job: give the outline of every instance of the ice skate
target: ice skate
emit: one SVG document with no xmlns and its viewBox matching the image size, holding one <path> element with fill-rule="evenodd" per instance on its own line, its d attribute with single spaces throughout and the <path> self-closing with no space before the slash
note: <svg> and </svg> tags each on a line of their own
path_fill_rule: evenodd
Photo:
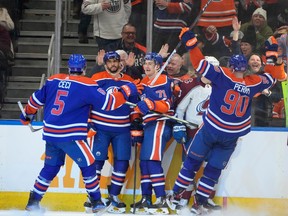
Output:
<svg viewBox="0 0 288 216">
<path fill-rule="evenodd" d="M 87 199 L 84 203 L 84 206 L 86 214 L 87 213 L 93 213 L 92 210 L 92 206 L 91 202 L 89 198 L 89 195 Z M 109 201 L 111 200 L 101 197 L 101 200 L 105 205 L 107 207 L 109 206 L 111 202 Z"/>
<path fill-rule="evenodd" d="M 167 200 L 166 200 L 168 205 L 170 209 L 174 211 L 175 209 L 176 211 L 176 207 L 179 203 L 182 195 L 183 194 L 182 191 L 179 193 L 177 193 L 173 192 L 167 195 Z"/>
<path fill-rule="evenodd" d="M 119 196 L 109 195 L 109 199 L 111 202 L 111 204 L 107 211 L 110 213 L 119 214 L 125 213 L 126 211 L 126 204 L 119 199 L 118 197 Z"/>
<path fill-rule="evenodd" d="M 105 211 L 106 211 L 106 209 L 110 206 L 106 206 L 102 201 L 101 198 L 97 200 L 95 200 L 91 197 L 89 197 L 89 198 L 91 205 L 92 213 L 101 213 Z M 85 202 L 84 205 L 85 203 L 87 204 L 90 202 Z"/>
<path fill-rule="evenodd" d="M 219 205 L 218 205 L 215 203 L 214 202 L 211 198 L 209 198 L 207 203 L 207 207 L 211 209 L 212 210 L 220 210 L 223 208 Z"/>
<path fill-rule="evenodd" d="M 138 214 L 149 214 L 149 210 L 148 210 L 152 203 L 151 198 L 151 196 L 147 196 L 143 195 L 140 201 L 136 203 L 135 204 L 135 213 Z M 134 207 L 132 203 L 130 206 L 131 207 L 130 212 L 133 213 L 133 207 Z"/>
<path fill-rule="evenodd" d="M 199 202 L 196 194 L 194 197 L 194 204 L 192 206 L 191 211 L 192 215 L 206 215 L 212 212 L 213 210 L 208 207 L 208 202 L 202 203 Z"/>
<path fill-rule="evenodd" d="M 31 212 L 29 211 L 44 213 L 45 211 L 42 207 L 41 209 L 39 202 L 40 204 L 40 200 L 36 200 L 34 194 L 34 193 L 32 190 L 30 193 L 28 202 L 25 208 L 25 210 Z"/>
<path fill-rule="evenodd" d="M 184 199 L 182 197 L 176 206 L 175 211 L 176 209 L 176 212 L 178 215 L 181 214 L 182 210 L 187 207 L 189 199 L 188 201 L 188 199 Z"/>
<path fill-rule="evenodd" d="M 150 206 L 149 209 L 149 213 L 155 215 L 167 215 L 169 214 L 168 205 L 166 199 L 166 197 L 164 196 L 162 197 L 158 197 L 155 203 Z"/>
</svg>

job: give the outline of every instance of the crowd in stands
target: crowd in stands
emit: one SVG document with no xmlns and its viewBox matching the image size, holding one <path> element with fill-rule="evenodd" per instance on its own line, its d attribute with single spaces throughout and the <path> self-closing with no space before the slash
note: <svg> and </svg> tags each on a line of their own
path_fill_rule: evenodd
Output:
<svg viewBox="0 0 288 216">
<path fill-rule="evenodd" d="M 197 32 L 198 43 L 201 49 L 206 56 L 213 56 L 217 58 L 222 65 L 226 65 L 229 58 L 232 54 L 243 54 L 250 61 L 251 56 L 260 55 L 261 64 L 260 71 L 265 63 L 263 58 L 264 52 L 264 43 L 269 37 L 273 35 L 280 41 L 280 35 L 287 35 L 288 27 L 288 2 L 283 0 L 260 0 L 246 1 L 230 0 L 228 1 L 212 1 L 201 16 L 192 31 Z M 142 68 L 141 61 L 146 52 L 145 45 L 145 35 L 147 12 L 145 11 L 147 7 L 147 1 L 131 1 L 131 7 L 127 4 L 119 4 L 119 1 L 112 1 L 109 3 L 96 3 L 92 0 L 85 0 L 82 4 L 82 10 L 78 13 L 80 17 L 79 30 L 79 43 L 88 43 L 87 34 L 87 29 L 90 22 L 85 22 L 93 16 L 94 26 L 93 32 L 100 49 L 107 51 L 116 50 L 124 50 L 129 55 L 132 51 L 136 56 L 135 63 Z M 170 45 L 166 53 L 171 53 L 179 42 L 178 36 L 182 27 L 190 26 L 199 12 L 205 5 L 208 1 L 207 0 L 197 1 L 177 1 L 155 0 L 153 7 L 153 41 L 152 52 L 158 52 L 164 44 Z M 254 126 L 269 126 L 273 116 L 273 107 L 282 103 L 283 99 L 281 84 L 278 83 L 272 90 L 272 94 L 268 96 L 263 94 L 256 98 L 253 106 L 256 110 L 260 110 L 254 112 L 255 119 L 262 118 L 264 112 L 266 117 L 265 124 L 255 120 Z M 187 52 L 182 44 L 176 53 L 183 55 Z M 134 73 L 129 68 L 130 75 L 139 78 L 139 70 Z M 128 22 L 131 30 L 127 30 L 122 26 Z M 286 51 L 282 53 L 284 62 L 286 65 Z M 278 97 L 273 97 L 274 91 L 277 92 Z M 109 25 L 109 20 L 113 20 L 113 25 Z M 131 41 L 127 50 L 127 40 Z M 274 117 L 283 115 L 275 113 Z M 95 73 L 94 68 L 90 73 Z M 263 97 L 265 102 L 260 102 Z M 82 31 L 84 25 L 86 30 Z M 282 41 L 286 40 L 282 36 Z M 283 114 L 284 106 L 281 110 Z M 74 5 L 80 5 L 79 2 Z"/>
</svg>

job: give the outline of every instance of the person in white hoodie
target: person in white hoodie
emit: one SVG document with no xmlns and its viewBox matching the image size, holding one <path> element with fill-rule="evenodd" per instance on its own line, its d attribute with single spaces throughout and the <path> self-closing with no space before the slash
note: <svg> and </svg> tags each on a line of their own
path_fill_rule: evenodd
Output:
<svg viewBox="0 0 288 216">
<path fill-rule="evenodd" d="M 122 27 L 127 23 L 128 23 L 131 12 L 131 0 L 84 0 L 82 4 L 82 11 L 84 14 L 93 15 L 93 33 L 96 39 L 98 46 L 99 50 L 103 48 L 106 52 L 109 51 L 113 51 L 117 50 L 117 46 L 121 41 L 122 35 L 121 37 Z"/>
</svg>

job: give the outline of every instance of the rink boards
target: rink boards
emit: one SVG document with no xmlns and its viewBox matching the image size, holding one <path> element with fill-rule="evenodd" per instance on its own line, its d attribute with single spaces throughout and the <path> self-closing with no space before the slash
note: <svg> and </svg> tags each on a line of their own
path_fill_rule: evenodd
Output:
<svg viewBox="0 0 288 216">
<path fill-rule="evenodd" d="M 229 209 L 234 207 L 249 211 L 260 211 L 266 215 L 287 215 L 288 209 L 288 148 L 287 144 L 288 140 L 288 133 L 287 129 L 275 129 L 263 130 L 256 127 L 252 132 L 240 139 L 237 147 L 227 167 L 223 172 L 217 188 L 216 202 Z M 0 124 L 0 141 L 1 145 L 0 158 L 0 209 L 24 209 L 28 198 L 28 194 L 37 176 L 43 165 L 43 154 L 45 146 L 41 138 L 41 132 L 31 133 L 28 127 L 20 125 L 13 121 L 6 122 L 2 121 Z M 52 183 L 41 204 L 52 211 L 61 211 L 84 212 L 83 203 L 86 199 L 86 194 L 80 173 L 78 168 L 70 158 L 66 158 L 66 163 Z M 163 163 L 164 170 L 166 177 L 166 190 L 169 191 L 173 186 L 181 164 L 181 148 L 172 138 L 167 146 Z M 134 177 L 134 155 L 132 155 L 125 185 L 122 191 L 123 197 L 128 207 L 132 202 L 133 187 Z M 107 195 L 106 185 L 109 184 L 113 161 L 109 159 L 105 164 L 102 174 L 101 181 L 101 189 L 104 197 Z M 137 166 L 137 183 L 136 187 L 137 201 L 141 198 L 140 184 L 139 179 L 139 166 Z M 110 148 L 109 158 L 112 158 Z"/>
</svg>

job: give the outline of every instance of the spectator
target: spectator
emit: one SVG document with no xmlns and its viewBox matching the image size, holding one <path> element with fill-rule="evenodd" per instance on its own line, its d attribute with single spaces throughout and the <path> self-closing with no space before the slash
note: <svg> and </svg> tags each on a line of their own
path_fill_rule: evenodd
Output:
<svg viewBox="0 0 288 216">
<path fill-rule="evenodd" d="M 78 26 L 78 33 L 79 43 L 83 43 L 85 44 L 89 43 L 88 36 L 88 29 L 91 22 L 91 19 L 92 17 L 93 16 L 84 14 L 81 10 L 81 6 L 80 4 L 80 8 L 79 15 L 77 15 L 80 19 Z M 83 0 L 80 1 L 82 5 L 83 1 Z M 77 0 L 78 2 L 79 2 L 79 0 Z"/>
<path fill-rule="evenodd" d="M 135 64 L 135 57 L 134 53 L 130 52 L 129 56 L 124 50 L 116 50 L 116 51 L 120 56 L 120 62 L 122 69 L 121 71 L 125 74 L 129 75 L 129 76 L 135 80 L 136 79 L 140 79 L 140 81 L 143 77 L 142 76 L 142 71 L 139 70 L 138 67 L 134 66 Z"/>
<path fill-rule="evenodd" d="M 7 59 L 11 62 L 15 61 L 14 60 L 14 50 L 10 34 L 14 29 L 14 23 L 9 14 L 6 8 L 2 7 L 0 7 L 0 26 L 3 27 L 5 27 L 0 29 L 1 33 L 0 49 L 6 54 Z"/>
<path fill-rule="evenodd" d="M 137 75 L 138 74 L 143 74 L 144 76 L 143 64 L 146 51 L 146 47 L 136 42 L 137 36 L 136 38 L 137 32 L 136 27 L 130 23 L 128 23 L 124 25 L 121 32 L 121 42 L 118 44 L 117 49 L 123 50 L 129 55 L 130 53 L 134 53 L 135 57 L 135 61 L 134 66 L 138 71 Z"/>
<path fill-rule="evenodd" d="M 278 14 L 282 11 L 282 9 L 280 5 L 279 0 L 262 0 L 263 2 L 262 8 L 266 10 L 267 12 L 267 24 L 271 27 L 273 31 L 277 28 L 277 18 Z M 285 7 L 284 4 L 283 6 Z"/>
<path fill-rule="evenodd" d="M 4 54 L 8 62 L 9 60 L 10 64 L 13 63 L 14 59 L 14 55 L 12 51 L 11 50 L 11 40 L 10 35 L 6 28 L 1 25 L 0 26 L 0 49 Z"/>
<path fill-rule="evenodd" d="M 131 2 L 122 0 L 112 0 L 108 2 L 104 0 L 99 1 L 95 0 L 84 0 L 82 6 L 82 13 L 89 15 L 93 15 L 93 33 L 96 39 L 96 42 L 98 45 L 99 50 L 104 48 L 105 52 L 110 51 L 116 51 L 117 47 L 121 40 L 121 31 L 123 26 L 128 22 L 131 12 Z"/>
<path fill-rule="evenodd" d="M 73 0 L 73 18 L 75 19 L 79 19 L 80 17 L 81 10 L 81 6 L 83 2 L 83 0 Z"/>
<path fill-rule="evenodd" d="M 234 0 L 226 0 L 224 1 L 212 1 L 201 16 L 197 24 L 197 26 L 201 28 L 202 29 L 212 25 L 216 27 L 221 35 L 228 36 L 229 34 L 232 30 L 231 25 L 232 27 L 232 19 L 236 14 L 236 12 Z M 208 1 L 209 0 L 201 0 L 201 9 L 205 6 Z"/>
<path fill-rule="evenodd" d="M 235 0 L 235 4 L 236 6 L 238 19 L 243 23 L 245 23 L 249 21 L 251 16 L 252 16 L 253 12 L 258 8 L 262 7 L 263 3 L 263 1 L 255 0 L 244 1 L 242 0 Z"/>
<path fill-rule="evenodd" d="M 191 21 L 191 15 L 192 5 L 191 1 L 177 0 L 166 1 L 164 0 L 155 0 L 154 18 L 153 43 L 153 48 L 152 46 L 153 51 L 158 52 L 163 44 L 169 44 L 169 49 L 168 51 L 170 54 L 179 42 L 178 36 L 180 32 L 182 27 L 189 26 Z M 185 53 L 186 51 L 184 46 L 182 46 L 178 49 L 178 53 L 181 55 Z"/>
<path fill-rule="evenodd" d="M 256 34 L 256 39 L 257 43 L 255 49 L 256 52 L 258 53 L 262 53 L 263 51 L 264 43 L 268 37 L 273 35 L 273 32 L 270 26 L 267 25 L 267 15 L 266 11 L 262 8 L 257 8 L 253 13 L 250 21 L 243 24 L 242 25 L 240 29 L 244 34 L 244 36 L 249 34 L 248 28 L 252 29 L 253 27 Z"/>
<path fill-rule="evenodd" d="M 256 34 L 253 27 L 251 26 L 249 26 L 244 34 L 243 38 L 240 41 L 240 50 L 243 55 L 247 58 L 249 58 L 251 54 L 256 52 L 259 53 L 260 54 L 263 53 L 259 51 L 257 52 L 256 49 L 256 48 L 258 44 L 256 38 Z"/>
<path fill-rule="evenodd" d="M 257 94 L 253 97 L 252 102 L 251 114 L 252 120 L 251 125 L 254 126 L 269 126 L 269 122 L 271 122 L 272 114 L 272 110 L 271 91 L 267 91 L 268 93 L 261 94 Z M 264 73 L 262 61 L 260 56 L 256 54 L 252 54 L 248 59 L 248 69 L 244 75 L 247 76 L 247 75 L 256 74 L 260 75 Z"/>
<path fill-rule="evenodd" d="M 130 22 L 133 26 L 137 26 L 136 38 L 136 42 L 137 42 L 144 46 L 146 45 L 146 37 L 147 19 L 147 0 L 131 0 L 132 11 L 129 20 L 129 24 Z"/>
<path fill-rule="evenodd" d="M 202 50 L 205 55 L 209 56 L 213 56 L 218 59 L 219 58 L 223 56 L 229 56 L 231 55 L 231 51 L 230 49 L 231 43 L 230 39 L 226 36 L 225 36 L 220 33 L 218 33 L 218 28 L 215 27 L 217 26 L 211 25 L 210 26 L 203 28 L 204 33 L 206 40 L 204 40 L 205 45 Z"/>
</svg>

